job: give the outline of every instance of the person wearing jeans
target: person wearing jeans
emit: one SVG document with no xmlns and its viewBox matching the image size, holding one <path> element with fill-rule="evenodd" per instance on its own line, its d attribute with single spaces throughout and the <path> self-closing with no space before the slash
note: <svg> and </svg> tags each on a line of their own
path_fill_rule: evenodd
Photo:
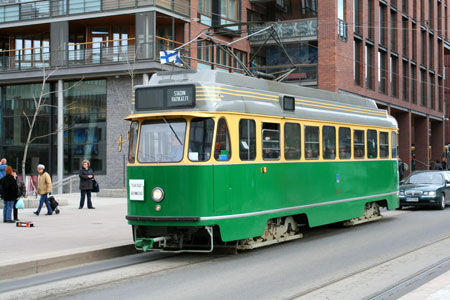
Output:
<svg viewBox="0 0 450 300">
<path fill-rule="evenodd" d="M 40 200 L 38 209 L 34 213 L 34 214 L 39 215 L 40 211 L 41 210 L 44 203 L 46 204 L 47 210 L 47 214 L 45 215 L 52 215 L 52 209 L 48 199 L 48 194 L 51 194 L 52 190 L 52 184 L 50 176 L 46 171 L 45 173 L 45 166 L 41 164 L 40 163 L 37 167 L 37 169 L 39 174 L 38 179 L 38 183 L 37 192 L 40 196 Z"/>
<path fill-rule="evenodd" d="M 19 197 L 18 189 L 16 181 L 12 175 L 12 169 L 9 165 L 5 170 L 5 176 L 3 177 L 1 182 L 2 186 L 2 197 L 4 201 L 3 218 L 3 223 L 15 223 L 12 219 L 12 212 L 14 203 Z"/>
</svg>

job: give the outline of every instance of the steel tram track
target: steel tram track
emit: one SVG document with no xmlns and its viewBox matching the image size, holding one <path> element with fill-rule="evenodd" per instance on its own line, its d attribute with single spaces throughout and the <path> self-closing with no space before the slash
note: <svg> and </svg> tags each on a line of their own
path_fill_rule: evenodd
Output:
<svg viewBox="0 0 450 300">
<path fill-rule="evenodd" d="M 325 288 L 342 281 L 385 264 L 417 251 L 428 247 L 450 238 L 450 234 L 446 236 L 401 254 L 389 259 L 373 264 L 369 266 L 350 273 L 312 288 L 311 288 L 289 297 L 285 299 L 287 300 L 299 299 L 302 297 Z M 437 263 L 431 265 L 408 277 L 407 278 L 371 295 L 369 295 L 364 299 L 373 300 L 378 300 L 383 299 L 393 293 L 398 292 L 402 289 L 416 282 L 440 268 L 448 265 L 450 270 L 450 255 Z"/>
</svg>

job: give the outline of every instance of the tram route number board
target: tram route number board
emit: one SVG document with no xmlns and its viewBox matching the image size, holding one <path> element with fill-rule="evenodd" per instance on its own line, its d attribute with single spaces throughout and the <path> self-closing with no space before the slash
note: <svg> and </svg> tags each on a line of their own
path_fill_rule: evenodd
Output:
<svg viewBox="0 0 450 300">
<path fill-rule="evenodd" d="M 130 200 L 134 200 L 143 201 L 144 199 L 144 180 L 142 179 L 130 179 L 129 182 L 129 193 Z"/>
</svg>

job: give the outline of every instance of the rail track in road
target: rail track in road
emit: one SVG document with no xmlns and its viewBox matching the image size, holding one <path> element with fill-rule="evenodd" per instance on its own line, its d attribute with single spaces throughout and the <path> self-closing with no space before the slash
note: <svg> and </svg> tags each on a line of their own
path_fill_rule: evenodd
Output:
<svg viewBox="0 0 450 300">
<path fill-rule="evenodd" d="M 413 274 L 403 278 L 399 281 L 394 282 L 386 287 L 371 294 L 367 295 L 360 299 L 380 300 L 397 299 L 399 297 L 442 274 L 450 269 L 450 255 L 437 262 L 423 268 Z M 333 291 L 333 287 L 345 281 L 370 271 L 374 271 L 378 268 L 381 268 L 387 264 L 394 262 L 409 255 L 412 255 L 420 251 L 442 242 L 446 241 L 450 243 L 450 234 L 444 237 L 436 240 L 384 261 L 380 262 L 345 275 L 317 286 L 301 292 L 288 298 L 287 300 L 315 298 L 319 294 L 327 294 L 326 289 Z M 334 299 L 333 297 L 326 299 Z"/>
</svg>

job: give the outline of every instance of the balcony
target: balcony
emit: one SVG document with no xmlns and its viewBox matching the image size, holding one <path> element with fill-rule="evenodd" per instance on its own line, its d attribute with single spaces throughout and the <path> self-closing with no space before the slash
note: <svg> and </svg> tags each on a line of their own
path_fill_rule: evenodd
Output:
<svg viewBox="0 0 450 300">
<path fill-rule="evenodd" d="M 0 23 L 7 23 L 56 17 L 68 16 L 82 14 L 104 12 L 123 9 L 129 9 L 154 6 L 185 16 L 189 16 L 190 4 L 190 0 L 46 0 L 42 1 L 31 1 L 16 3 L 10 3 L 0 6 Z"/>
<path fill-rule="evenodd" d="M 311 19 L 305 19 L 293 21 L 289 21 L 272 23 L 266 23 L 259 25 L 253 25 L 249 26 L 249 33 L 254 33 L 259 31 L 272 25 L 279 38 L 284 42 L 295 41 L 302 41 L 317 40 L 317 18 Z M 270 31 L 265 31 L 258 34 L 250 37 L 250 44 L 253 45 L 263 44 L 270 36 Z M 267 44 L 271 44 L 275 43 L 274 39 L 269 39 Z"/>
<path fill-rule="evenodd" d="M 54 53 L 55 57 L 64 58 L 64 64 L 58 66 L 58 68 L 66 68 L 78 66 L 89 66 L 113 64 L 128 64 L 130 68 L 140 61 L 159 60 L 159 51 L 174 49 L 180 42 L 174 41 L 161 37 L 156 37 L 156 47 L 155 59 L 139 59 L 138 56 L 134 38 L 115 40 L 107 40 L 96 42 L 69 43 L 66 51 L 59 53 Z M 56 61 L 59 59 L 53 59 L 50 50 L 50 46 L 29 48 L 0 51 L 0 72 L 11 72 L 18 71 L 35 70 L 52 67 L 52 61 Z M 153 41 L 149 47 L 154 46 Z"/>
</svg>

